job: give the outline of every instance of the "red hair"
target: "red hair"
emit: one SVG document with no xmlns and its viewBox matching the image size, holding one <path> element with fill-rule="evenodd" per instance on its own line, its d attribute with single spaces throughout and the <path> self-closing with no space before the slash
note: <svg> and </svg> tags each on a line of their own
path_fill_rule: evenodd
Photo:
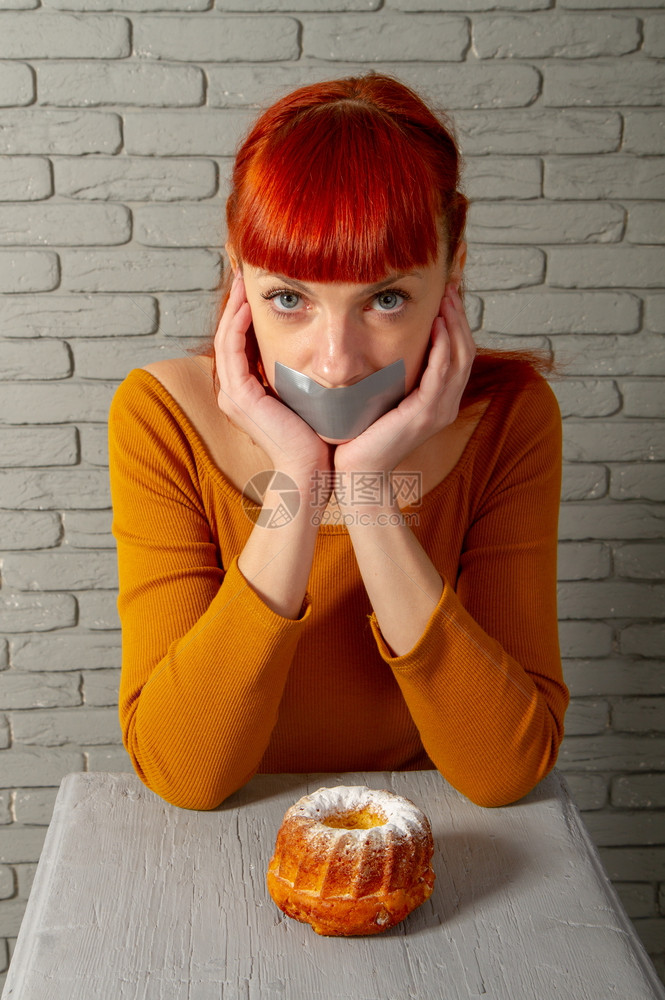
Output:
<svg viewBox="0 0 665 1000">
<path fill-rule="evenodd" d="M 328 81 L 299 88 L 278 101 L 261 114 L 238 149 L 227 206 L 228 242 L 240 261 L 306 281 L 372 283 L 393 272 L 431 264 L 437 257 L 441 238 L 445 240 L 449 265 L 463 237 L 468 203 L 460 188 L 461 159 L 451 123 L 441 114 L 435 114 L 416 93 L 399 81 L 383 74 L 373 74 Z M 497 368 L 505 362 L 514 370 L 519 361 L 544 369 L 548 361 L 531 354 L 480 351 L 465 394 L 465 404 L 486 398 L 502 380 Z M 226 305 L 228 284 L 220 309 Z"/>
<path fill-rule="evenodd" d="M 430 264 L 437 258 L 440 236 L 445 236 L 450 260 L 464 232 L 467 200 L 459 190 L 460 157 L 452 131 L 408 87 L 390 77 L 374 74 L 362 77 L 336 80 L 303 87 L 280 100 L 261 115 L 238 151 L 227 209 L 228 238 L 239 258 L 253 265 L 308 281 L 369 283 L 379 280 L 389 272 Z"/>
</svg>

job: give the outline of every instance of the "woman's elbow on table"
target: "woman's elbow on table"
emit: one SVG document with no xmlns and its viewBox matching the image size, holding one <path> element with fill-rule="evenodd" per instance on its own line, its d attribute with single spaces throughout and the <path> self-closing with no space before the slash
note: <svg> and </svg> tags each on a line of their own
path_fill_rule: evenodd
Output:
<svg viewBox="0 0 665 1000">
<path fill-rule="evenodd" d="M 241 776 L 236 773 L 223 774 L 212 764 L 207 772 L 202 764 L 185 767 L 160 759 L 138 743 L 133 726 L 130 725 L 124 735 L 123 741 L 137 775 L 150 790 L 170 804 L 185 809 L 200 811 L 209 811 L 217 808 L 228 798 L 251 779 L 256 771 L 256 766 Z"/>
<path fill-rule="evenodd" d="M 536 781 L 528 782 L 523 785 L 510 788 L 499 787 L 465 793 L 467 798 L 476 805 L 485 808 L 500 808 L 515 804 L 527 795 L 547 775 L 543 774 Z"/>
<path fill-rule="evenodd" d="M 548 735 L 543 735 L 542 743 L 527 747 L 515 747 L 512 754 L 502 759 L 497 753 L 492 761 L 485 761 L 485 766 L 477 766 L 472 773 L 467 773 L 457 782 L 448 774 L 441 772 L 463 795 L 476 805 L 487 808 L 494 808 L 508 806 L 517 802 L 532 791 L 551 771 L 555 766 L 563 733 L 554 725 Z"/>
<path fill-rule="evenodd" d="M 463 789 L 458 789 L 472 802 L 476 805 L 485 808 L 498 808 L 513 805 L 530 793 L 549 772 L 555 764 L 534 775 L 525 776 L 520 780 L 511 780 L 497 779 L 493 784 L 484 784 L 480 787 Z"/>
<path fill-rule="evenodd" d="M 219 806 L 252 778 L 255 772 L 251 772 L 241 779 L 230 780 L 226 782 L 216 781 L 212 783 L 199 782 L 195 783 L 175 781 L 161 774 L 147 774 L 133 756 L 132 758 L 136 773 L 147 787 L 166 802 L 179 808 L 195 811 L 212 811 Z"/>
<path fill-rule="evenodd" d="M 468 787 L 459 789 L 475 804 L 490 808 L 507 806 L 517 802 L 532 791 L 555 767 L 564 734 L 564 717 L 569 701 L 569 693 L 564 684 L 553 684 L 549 690 L 549 698 L 535 702 L 536 708 L 528 723 L 517 729 L 506 741 L 501 752 L 498 745 L 486 747 L 484 766 L 479 764 L 471 773 L 467 773 Z"/>
</svg>

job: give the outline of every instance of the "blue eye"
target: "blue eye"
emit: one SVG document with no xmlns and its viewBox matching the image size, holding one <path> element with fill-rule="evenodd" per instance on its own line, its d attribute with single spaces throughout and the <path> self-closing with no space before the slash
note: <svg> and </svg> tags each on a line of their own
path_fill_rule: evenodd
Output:
<svg viewBox="0 0 665 1000">
<path fill-rule="evenodd" d="M 374 300 L 378 311 L 387 312 L 394 311 L 402 305 L 407 298 L 406 294 L 393 290 L 387 290 L 377 294 Z"/>
<path fill-rule="evenodd" d="M 278 311 L 293 311 L 299 307 L 301 299 L 300 295 L 292 291 L 283 290 L 268 293 L 265 297 L 271 300 L 275 305 Z"/>
</svg>

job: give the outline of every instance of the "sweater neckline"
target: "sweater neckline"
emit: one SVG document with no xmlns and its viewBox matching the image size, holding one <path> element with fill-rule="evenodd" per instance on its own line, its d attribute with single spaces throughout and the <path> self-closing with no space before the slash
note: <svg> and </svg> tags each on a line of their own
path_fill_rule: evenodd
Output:
<svg viewBox="0 0 665 1000">
<path fill-rule="evenodd" d="M 213 460 L 203 440 L 191 420 L 169 391 L 157 377 L 143 368 L 133 370 L 154 389 L 185 429 L 188 441 L 199 461 L 205 468 L 208 474 L 237 505 L 256 504 L 237 488 Z M 464 473 L 472 459 L 481 438 L 484 435 L 496 401 L 495 397 L 491 397 L 489 402 L 473 430 L 457 462 L 447 475 L 421 497 L 418 505 L 408 505 L 400 509 L 404 513 L 414 513 L 434 505 Z M 327 533 L 347 533 L 345 525 L 330 524 L 322 524 L 318 530 Z"/>
</svg>

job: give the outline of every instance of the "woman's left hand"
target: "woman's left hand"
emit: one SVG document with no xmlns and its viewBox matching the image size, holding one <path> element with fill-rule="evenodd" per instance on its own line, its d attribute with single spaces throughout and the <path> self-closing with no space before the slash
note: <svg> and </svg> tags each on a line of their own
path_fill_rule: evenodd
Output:
<svg viewBox="0 0 665 1000">
<path fill-rule="evenodd" d="M 461 298 L 455 286 L 449 282 L 445 289 L 438 313 L 432 325 L 430 350 L 426 368 L 419 383 L 399 405 L 379 418 L 356 438 L 336 447 L 334 455 L 335 469 L 339 471 L 379 471 L 390 472 L 417 447 L 456 419 L 462 395 L 469 377 L 476 350 Z"/>
</svg>

